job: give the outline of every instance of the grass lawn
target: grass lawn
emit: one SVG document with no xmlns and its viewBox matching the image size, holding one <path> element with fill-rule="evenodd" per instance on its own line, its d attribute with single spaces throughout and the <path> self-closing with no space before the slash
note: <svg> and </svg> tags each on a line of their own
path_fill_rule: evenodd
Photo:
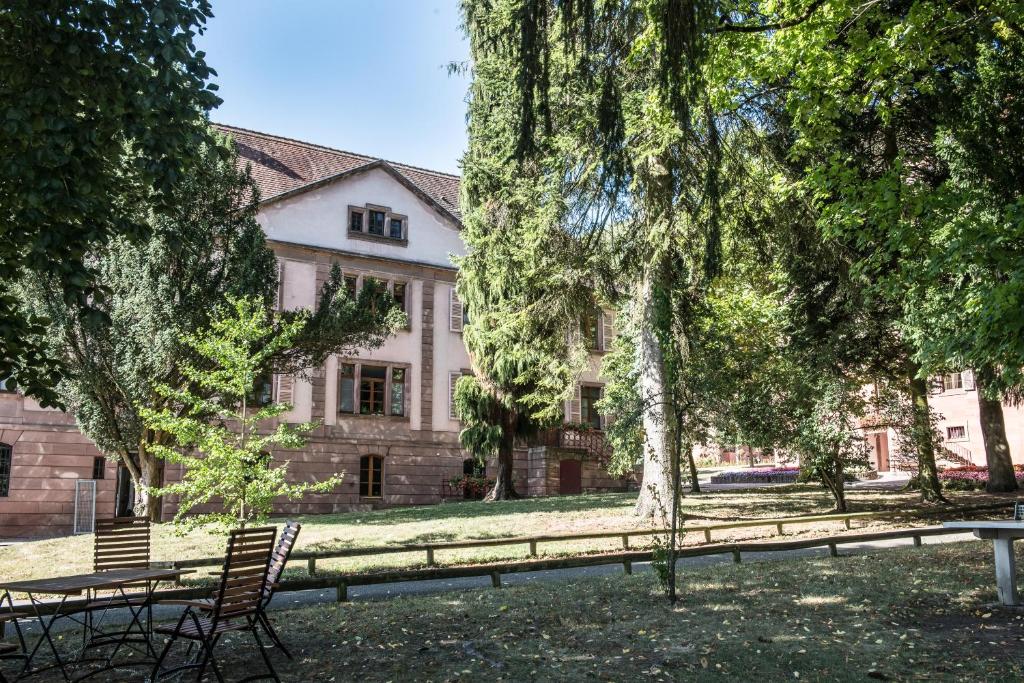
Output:
<svg viewBox="0 0 1024 683">
<path fill-rule="evenodd" d="M 285 681 L 637 680 L 667 681 L 732 679 L 775 681 L 947 680 L 951 681 L 1020 680 L 1024 675 L 1024 615 L 990 606 L 996 600 L 989 542 L 966 542 L 887 550 L 868 555 L 689 568 L 681 573 L 681 601 L 670 607 L 651 573 L 493 589 L 364 603 L 334 604 L 277 612 L 274 619 L 297 659 L 274 658 Z M 256 673 L 254 650 L 234 634 L 223 643 L 225 672 Z"/>
<path fill-rule="evenodd" d="M 562 532 L 630 529 L 648 527 L 631 514 L 636 493 L 613 493 L 527 499 L 497 503 L 454 502 L 437 505 L 304 517 L 297 550 L 310 550 L 532 535 Z M 801 485 L 783 488 L 708 493 L 684 498 L 683 512 L 691 524 L 825 513 L 832 511 L 832 498 L 818 486 Z M 0 549 L 0 576 L 23 579 L 91 571 L 92 535 L 17 543 Z M 154 561 L 223 556 L 225 537 L 201 531 L 178 537 L 168 523 L 154 530 L 152 557 Z M 317 562 L 318 572 L 351 571 L 423 565 L 424 553 L 403 553 Z M 914 492 L 850 492 L 850 511 L 878 510 L 915 507 L 919 500 Z M 527 557 L 526 546 L 501 547 L 438 552 L 436 558 L 439 565 Z M 618 539 L 550 543 L 538 546 L 541 553 L 555 556 L 620 548 Z M 716 533 L 715 540 L 749 539 L 767 536 L 773 530 L 763 527 Z M 854 522 L 854 530 L 925 523 L 919 517 L 892 521 L 864 520 Z M 792 528 L 792 535 L 837 533 L 844 528 L 839 522 Z M 949 493 L 956 505 L 1000 500 L 984 493 Z M 687 535 L 686 543 L 703 542 L 702 533 Z M 290 571 L 304 574 L 304 568 L 297 564 Z M 645 541 L 639 537 L 630 542 L 639 547 Z"/>
</svg>

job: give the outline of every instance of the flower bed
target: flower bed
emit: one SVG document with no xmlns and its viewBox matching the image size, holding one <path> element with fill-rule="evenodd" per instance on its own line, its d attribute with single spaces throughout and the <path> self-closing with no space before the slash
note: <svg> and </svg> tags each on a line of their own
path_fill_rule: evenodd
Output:
<svg viewBox="0 0 1024 683">
<path fill-rule="evenodd" d="M 457 491 L 461 491 L 465 499 L 474 500 L 481 500 L 493 488 L 495 481 L 482 476 L 463 475 L 462 477 L 451 478 L 450 483 L 453 489 Z"/>
<path fill-rule="evenodd" d="M 795 483 L 801 470 L 796 467 L 773 467 L 771 468 L 756 468 L 740 470 L 729 470 L 715 474 L 711 478 L 711 483 L 718 484 L 728 484 L 751 483 L 759 484 L 766 483 Z"/>
<path fill-rule="evenodd" d="M 971 465 L 962 467 L 944 469 L 939 471 L 939 479 L 944 487 L 953 490 L 980 490 L 985 488 L 988 480 L 988 466 Z M 1024 465 L 1018 464 L 1013 466 L 1018 484 L 1024 486 Z"/>
</svg>

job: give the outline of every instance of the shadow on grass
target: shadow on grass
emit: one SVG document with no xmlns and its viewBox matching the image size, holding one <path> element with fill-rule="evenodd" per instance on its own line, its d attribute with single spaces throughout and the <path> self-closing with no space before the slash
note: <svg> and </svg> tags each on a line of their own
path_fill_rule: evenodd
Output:
<svg viewBox="0 0 1024 683">
<path fill-rule="evenodd" d="M 595 493 L 559 497 L 529 498 L 517 500 L 491 502 L 471 501 L 446 502 L 436 505 L 395 508 L 365 512 L 305 516 L 302 522 L 319 525 L 342 524 L 387 525 L 407 523 L 465 519 L 525 514 L 581 512 L 590 510 L 621 507 L 624 513 L 631 509 L 636 497 L 636 493 Z"/>
</svg>

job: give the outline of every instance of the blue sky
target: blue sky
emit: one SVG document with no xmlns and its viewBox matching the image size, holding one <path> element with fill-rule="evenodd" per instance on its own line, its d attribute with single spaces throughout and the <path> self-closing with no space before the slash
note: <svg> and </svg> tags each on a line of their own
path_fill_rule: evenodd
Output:
<svg viewBox="0 0 1024 683">
<path fill-rule="evenodd" d="M 458 0 L 213 0 L 214 15 L 198 45 L 218 74 L 216 78 L 224 102 L 210 117 L 215 121 L 457 174 L 457 162 L 465 147 L 465 100 L 468 78 L 449 75 L 444 67 L 450 62 L 468 60 L 469 49 L 459 27 Z"/>
</svg>

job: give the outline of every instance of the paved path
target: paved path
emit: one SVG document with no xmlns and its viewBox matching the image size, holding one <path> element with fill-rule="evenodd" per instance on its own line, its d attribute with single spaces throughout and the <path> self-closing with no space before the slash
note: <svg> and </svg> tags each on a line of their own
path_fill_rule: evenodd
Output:
<svg viewBox="0 0 1024 683">
<path fill-rule="evenodd" d="M 385 600 L 401 596 L 429 595 L 491 587 L 490 577 L 468 577 L 460 578 L 348 587 L 348 600 L 361 602 Z M 503 585 L 523 585 L 541 582 L 570 582 L 587 577 L 622 574 L 621 564 L 608 565 L 505 574 L 501 578 Z M 334 601 L 336 597 L 335 589 L 288 592 L 278 594 L 271 605 L 271 610 L 296 608 Z M 795 550 L 743 553 L 743 562 L 775 561 L 805 557 L 828 557 L 827 547 Z M 912 546 L 912 540 L 908 538 L 873 541 L 838 546 L 841 555 L 863 554 L 895 547 Z M 679 558 L 677 566 L 684 582 L 686 567 L 702 567 L 732 563 L 732 554 L 726 554 Z M 973 535 L 968 532 L 946 536 L 922 537 L 923 544 L 936 544 L 974 540 Z M 156 607 L 153 616 L 158 620 L 170 620 L 181 614 L 181 607 Z M 650 572 L 650 562 L 633 564 L 633 572 Z M 109 614 L 106 623 L 116 623 L 123 615 Z M 32 630 L 31 625 L 26 623 L 27 630 Z"/>
</svg>

